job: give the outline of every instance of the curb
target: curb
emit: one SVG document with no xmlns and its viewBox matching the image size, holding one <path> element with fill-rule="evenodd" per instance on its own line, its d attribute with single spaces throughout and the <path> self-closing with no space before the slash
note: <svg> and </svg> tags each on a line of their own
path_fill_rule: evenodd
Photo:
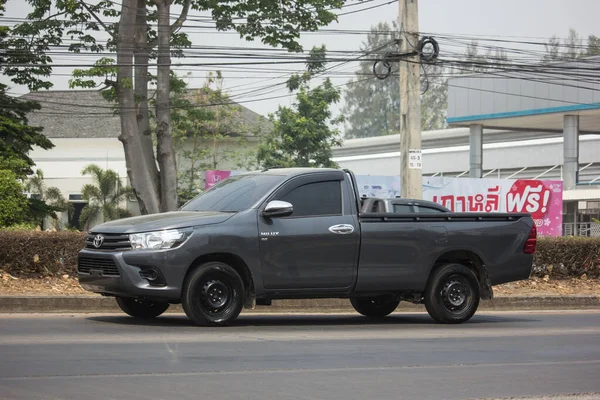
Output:
<svg viewBox="0 0 600 400">
<path fill-rule="evenodd" d="M 121 312 L 113 298 L 94 296 L 0 296 L 0 313 L 102 313 Z M 571 296 L 521 296 L 497 297 L 489 301 L 482 301 L 479 307 L 480 311 L 560 310 L 600 309 L 600 296 L 578 295 Z M 243 313 L 299 313 L 312 312 L 329 313 L 354 311 L 347 299 L 307 299 L 305 300 L 285 300 L 273 301 L 272 306 L 259 306 L 252 310 L 244 310 Z M 425 311 L 425 306 L 402 302 L 397 309 L 398 312 Z M 172 313 L 179 313 L 183 312 L 181 305 L 172 305 L 167 312 Z"/>
</svg>

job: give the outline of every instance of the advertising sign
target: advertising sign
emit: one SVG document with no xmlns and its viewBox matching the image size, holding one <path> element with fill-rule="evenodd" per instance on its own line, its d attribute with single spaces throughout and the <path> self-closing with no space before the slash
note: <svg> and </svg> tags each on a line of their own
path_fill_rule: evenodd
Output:
<svg viewBox="0 0 600 400">
<path fill-rule="evenodd" d="M 235 175 L 242 173 L 243 171 L 216 170 L 215 170 L 205 170 L 205 190 L 213 186 L 222 180 Z"/>
<path fill-rule="evenodd" d="M 524 212 L 531 213 L 537 227 L 539 235 L 548 236 L 562 236 L 562 204 L 563 182 L 551 180 L 519 180 L 497 179 L 449 178 L 433 177 L 435 178 L 423 178 L 423 199 L 441 204 L 453 211 L 462 212 Z"/>
</svg>

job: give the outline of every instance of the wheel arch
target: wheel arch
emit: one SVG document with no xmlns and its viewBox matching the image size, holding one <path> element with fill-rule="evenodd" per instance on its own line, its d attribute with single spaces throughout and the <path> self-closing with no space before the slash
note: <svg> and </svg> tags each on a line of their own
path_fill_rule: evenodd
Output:
<svg viewBox="0 0 600 400">
<path fill-rule="evenodd" d="M 445 252 L 437 258 L 429 273 L 428 280 L 429 281 L 436 270 L 442 266 L 447 264 L 454 263 L 460 264 L 465 266 L 472 270 L 476 276 L 478 280 L 480 288 L 480 297 L 483 299 L 493 299 L 493 291 L 490 279 L 483 258 L 474 251 L 466 249 L 454 249 Z"/>
<path fill-rule="evenodd" d="M 244 307 L 252 309 L 255 296 L 254 282 L 252 274 L 246 262 L 239 256 L 235 254 L 226 252 L 220 252 L 218 253 L 211 253 L 200 256 L 193 261 L 187 271 L 184 280 L 184 286 L 186 285 L 189 278 L 193 271 L 200 267 L 200 266 L 209 262 L 221 262 L 230 266 L 241 276 L 244 285 L 245 295 Z"/>
</svg>

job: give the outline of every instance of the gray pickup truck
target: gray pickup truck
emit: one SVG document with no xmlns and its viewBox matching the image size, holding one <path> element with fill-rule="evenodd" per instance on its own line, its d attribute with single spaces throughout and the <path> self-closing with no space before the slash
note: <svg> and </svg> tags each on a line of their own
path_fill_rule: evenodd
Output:
<svg viewBox="0 0 600 400">
<path fill-rule="evenodd" d="M 537 232 L 530 214 L 423 212 L 398 213 L 362 211 L 354 175 L 348 170 L 308 169 L 273 169 L 233 176 L 194 198 L 178 211 L 117 220 L 94 227 L 87 237 L 85 247 L 78 255 L 78 278 L 86 290 L 114 297 L 123 312 L 138 318 L 153 318 L 165 312 L 170 304 L 181 303 L 188 317 L 198 325 L 225 325 L 234 320 L 244 308 L 270 304 L 276 299 L 347 298 L 361 315 L 381 318 L 393 312 L 402 300 L 424 305 L 431 316 L 438 323 L 459 323 L 469 320 L 477 310 L 480 299 L 492 298 L 492 285 L 527 279 L 531 272 Z"/>
</svg>

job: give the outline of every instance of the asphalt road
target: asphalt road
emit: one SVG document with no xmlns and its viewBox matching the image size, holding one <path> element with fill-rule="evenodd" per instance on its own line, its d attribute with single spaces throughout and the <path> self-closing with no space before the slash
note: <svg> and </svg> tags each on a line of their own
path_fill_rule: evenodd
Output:
<svg viewBox="0 0 600 400">
<path fill-rule="evenodd" d="M 600 390 L 600 312 L 524 313 L 479 313 L 469 323 L 457 326 L 435 325 L 426 314 L 395 314 L 382 322 L 370 322 L 357 315 L 320 315 L 298 316 L 272 315 L 243 315 L 234 326 L 226 328 L 199 328 L 190 325 L 183 315 L 167 315 L 149 323 L 118 315 L 0 315 L 0 399 L 120 399 L 206 399 L 215 400 L 252 399 L 269 400 L 292 399 L 448 399 L 491 398 L 586 393 L 581 399 L 596 399 Z"/>
</svg>

